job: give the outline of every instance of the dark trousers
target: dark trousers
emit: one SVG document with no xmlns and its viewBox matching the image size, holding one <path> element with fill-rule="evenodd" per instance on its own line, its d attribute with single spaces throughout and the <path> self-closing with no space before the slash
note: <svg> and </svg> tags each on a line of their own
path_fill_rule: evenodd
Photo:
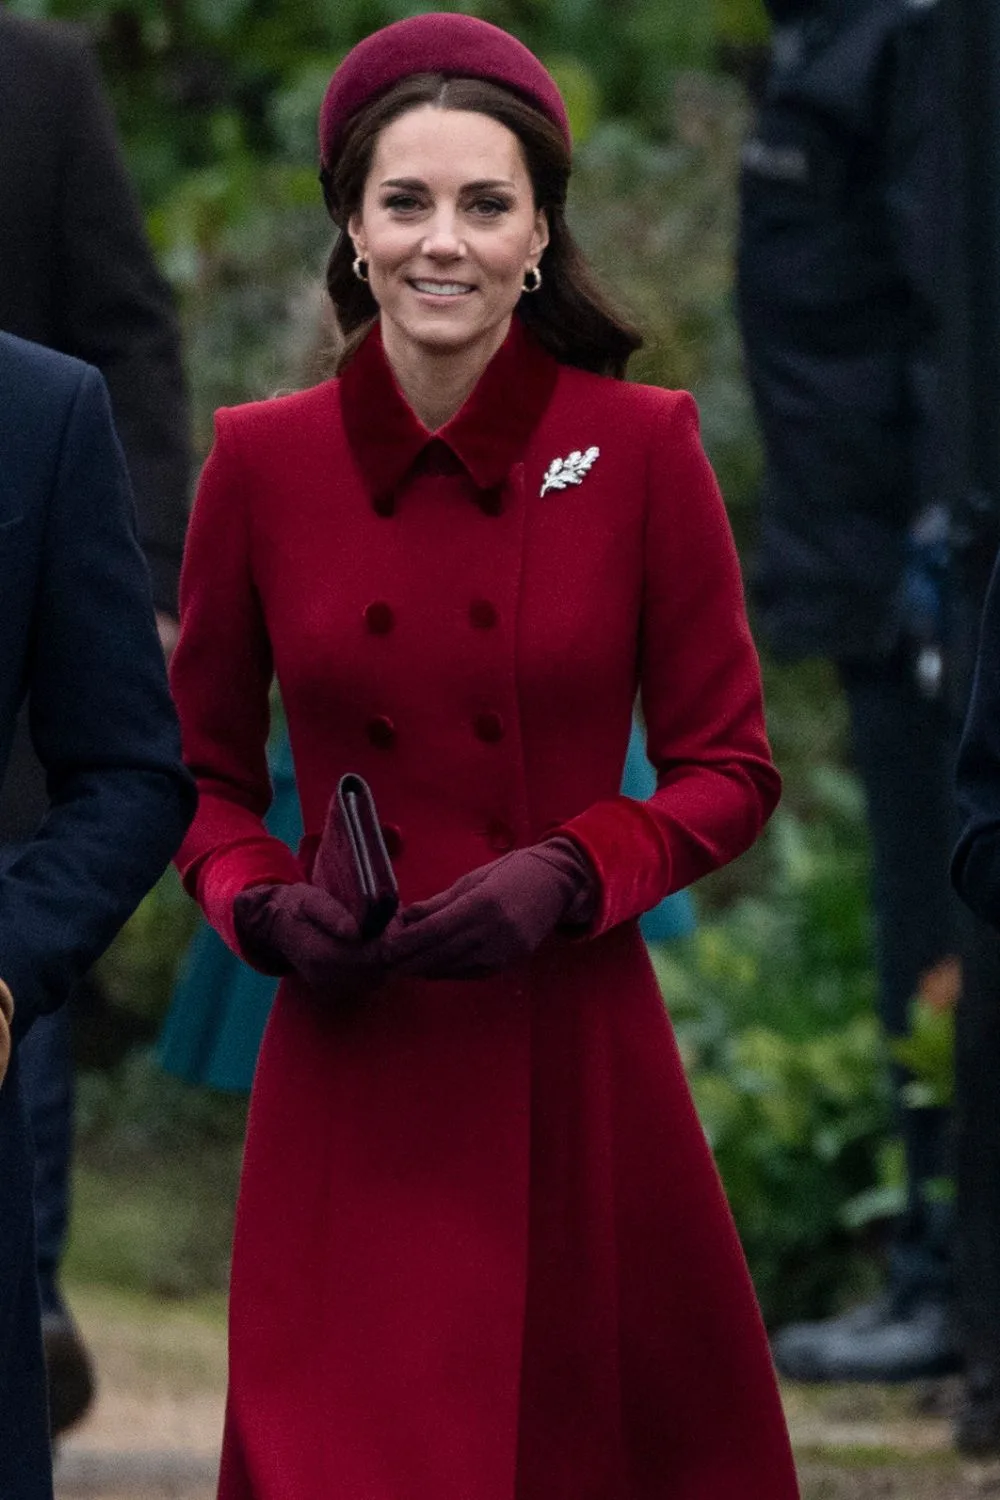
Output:
<svg viewBox="0 0 1000 1500">
<path fill-rule="evenodd" d="M 35 1156 L 34 1181 L 39 1287 L 44 1310 L 57 1311 L 60 1306 L 56 1277 L 64 1252 L 69 1219 L 75 1089 L 69 1009 L 65 1004 L 51 1014 L 37 1018 L 18 1043 L 22 1095 Z M 23 841 L 30 835 L 26 822 L 17 824 L 9 807 L 0 805 L 0 828 L 6 837 L 0 848 L 0 871 L 15 858 Z M 24 774 L 14 778 L 18 789 L 24 792 L 24 818 L 38 817 L 37 799 L 31 800 L 32 784 Z M 18 755 L 26 755 L 23 732 L 14 737 Z"/>
<path fill-rule="evenodd" d="M 19 1046 L 22 1091 L 35 1153 L 35 1210 L 40 1293 L 44 1311 L 57 1311 L 60 1306 L 57 1284 L 58 1268 L 63 1257 L 69 1221 L 75 1091 L 69 1010 L 65 1004 L 52 1014 L 36 1019 Z M 32 748 L 26 709 L 21 711 L 0 796 L 0 870 L 12 861 L 26 841 L 33 837 L 48 807 L 45 777 Z"/>
<path fill-rule="evenodd" d="M 20 1086 L 17 1048 L 0 1092 L 0 1495 L 5 1500 L 51 1500 L 52 1486 L 45 1370 L 41 1338 L 32 1223 L 32 1169 L 30 1144 Z"/>
<path fill-rule="evenodd" d="M 75 1090 L 69 1006 L 64 1005 L 55 1012 L 36 1019 L 20 1046 L 21 1078 L 35 1153 L 34 1194 L 39 1288 L 43 1311 L 60 1311 L 61 1303 L 58 1287 L 58 1271 L 64 1253 L 69 1219 Z"/>
<path fill-rule="evenodd" d="M 901 650 L 887 660 L 842 662 L 837 665 L 848 701 L 855 760 L 867 798 L 880 1021 L 889 1038 L 908 1033 L 910 1003 L 925 972 L 959 951 L 959 908 L 950 886 L 948 867 L 955 834 L 952 792 L 955 722 L 944 702 L 928 699 L 917 686 L 910 652 Z M 949 1110 L 911 1108 L 901 1096 L 906 1075 L 893 1066 L 898 1122 L 906 1156 L 908 1204 L 891 1249 L 890 1284 L 901 1299 L 950 1289 L 954 1213 L 927 1185 L 951 1172 Z"/>
</svg>

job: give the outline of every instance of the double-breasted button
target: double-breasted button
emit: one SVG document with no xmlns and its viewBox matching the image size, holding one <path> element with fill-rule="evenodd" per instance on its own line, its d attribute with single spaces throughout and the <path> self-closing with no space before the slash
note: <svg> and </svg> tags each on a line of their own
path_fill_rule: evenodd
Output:
<svg viewBox="0 0 1000 1500">
<path fill-rule="evenodd" d="M 498 619 L 498 613 L 496 608 L 488 599 L 478 599 L 471 602 L 469 614 L 472 625 L 479 629 L 490 629 L 496 626 Z"/>
<path fill-rule="evenodd" d="M 380 749 L 389 749 L 394 745 L 397 735 L 396 727 L 390 717 L 383 715 L 378 715 L 371 718 L 368 722 L 366 728 L 367 737 L 372 745 Z"/>
<path fill-rule="evenodd" d="M 372 507 L 376 515 L 382 518 L 391 518 L 395 512 L 395 497 L 390 491 L 375 496 L 372 501 Z"/>
<path fill-rule="evenodd" d="M 397 825 L 389 823 L 381 825 L 381 830 L 387 853 L 392 860 L 396 858 L 403 852 L 404 842 L 401 829 Z"/>
<path fill-rule="evenodd" d="M 477 738 L 485 743 L 496 743 L 502 740 L 505 731 L 503 720 L 499 714 L 490 710 L 477 714 L 474 720 L 474 731 Z"/>
<path fill-rule="evenodd" d="M 384 601 L 374 601 L 366 606 L 364 612 L 365 625 L 370 633 L 380 635 L 388 634 L 393 628 L 395 621 L 394 613 L 390 605 Z"/>
<path fill-rule="evenodd" d="M 499 820 L 491 820 L 486 829 L 486 839 L 490 848 L 499 853 L 507 852 L 513 848 L 516 841 L 512 829 L 505 823 Z"/>
</svg>

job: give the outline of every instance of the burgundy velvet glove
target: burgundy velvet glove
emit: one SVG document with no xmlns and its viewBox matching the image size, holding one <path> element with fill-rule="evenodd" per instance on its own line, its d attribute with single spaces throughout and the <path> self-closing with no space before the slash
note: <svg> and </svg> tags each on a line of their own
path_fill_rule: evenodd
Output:
<svg viewBox="0 0 1000 1500">
<path fill-rule="evenodd" d="M 570 839 L 558 838 L 510 853 L 467 874 L 441 894 L 404 908 L 386 936 L 386 959 L 394 971 L 427 978 L 464 979 L 486 977 L 533 953 L 559 924 L 584 924 L 591 916 L 597 900 L 597 878 L 586 857 Z"/>
<path fill-rule="evenodd" d="M 375 987 L 385 977 L 386 967 L 381 940 L 362 944 L 357 923 L 344 907 L 324 890 L 306 883 L 260 885 L 241 892 L 234 901 L 234 925 L 242 948 L 254 966 L 269 974 L 284 974 L 293 969 L 311 987 L 329 992 L 337 998 L 352 998 Z"/>
</svg>

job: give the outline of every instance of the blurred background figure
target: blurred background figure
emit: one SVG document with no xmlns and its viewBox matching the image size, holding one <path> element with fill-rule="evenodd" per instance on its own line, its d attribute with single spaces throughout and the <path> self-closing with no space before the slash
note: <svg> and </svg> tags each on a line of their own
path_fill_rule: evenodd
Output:
<svg viewBox="0 0 1000 1500">
<path fill-rule="evenodd" d="M 991 744 L 997 728 L 987 722 L 995 696 L 996 585 L 992 585 L 982 626 L 982 656 L 974 682 L 980 619 L 1000 540 L 1000 171 L 1000 13 L 992 0 L 967 0 L 941 8 L 945 26 L 943 62 L 948 84 L 949 162 L 942 184 L 943 221 L 947 223 L 944 401 L 953 438 L 949 508 L 953 517 L 950 628 L 952 694 L 959 721 L 969 703 L 967 730 L 958 761 L 957 788 L 965 826 L 952 869 L 961 892 L 986 921 L 968 917 L 962 929 L 963 985 L 955 1020 L 955 1104 L 956 1302 L 965 1373 L 954 1433 L 959 1450 L 973 1457 L 1000 1453 L 1000 1094 L 995 1083 L 1000 1072 L 1000 944 L 989 896 L 990 821 L 996 793 L 991 788 Z"/>
<path fill-rule="evenodd" d="M 104 385 L 94 368 L 0 333 L 0 506 L 4 535 L 2 570 L 5 606 L 0 624 L 0 780 L 9 754 L 20 705 L 28 701 L 33 743 L 49 776 L 52 803 L 36 836 L 25 840 L 0 874 L 0 950 L 2 954 L 0 1080 L 0 1494 L 7 1500 L 52 1500 L 52 1475 L 33 1225 L 33 1162 L 20 1082 L 20 1048 L 40 1019 L 59 1007 L 163 870 L 194 813 L 194 788 L 180 761 L 180 741 L 153 618 L 148 578 L 136 541 L 130 488 Z"/>
<path fill-rule="evenodd" d="M 82 37 L 69 28 L 20 18 L 0 9 L 0 328 L 96 364 L 106 379 L 135 492 L 140 540 L 151 575 L 161 642 L 168 654 L 175 636 L 177 578 L 184 537 L 190 461 L 187 406 L 178 331 L 171 295 L 155 264 L 96 68 Z M 67 1233 L 73 1102 L 70 1018 L 65 1007 L 36 1024 L 22 1050 L 21 1070 L 37 1152 L 36 1203 L 39 1266 L 53 1431 L 58 1433 L 81 1416 L 91 1399 L 92 1377 L 85 1349 L 60 1293 L 58 1276 Z M 0 807 L 0 838 L 9 849 L 32 837 L 47 807 L 45 784 L 22 723 L 13 751 Z M 74 999 L 74 1007 L 101 1005 L 92 976 Z"/>
<path fill-rule="evenodd" d="M 759 624 L 777 659 L 823 656 L 834 662 L 847 699 L 855 758 L 867 798 L 880 1021 L 890 1039 L 908 1033 L 911 1002 L 924 985 L 958 989 L 956 912 L 946 875 L 953 824 L 950 781 L 954 731 L 941 686 L 942 575 L 947 562 L 946 459 L 936 382 L 939 366 L 938 139 L 941 95 L 939 17 L 934 0 L 769 0 L 774 27 L 771 66 L 743 157 L 738 302 L 747 366 L 764 443 L 766 461 L 753 589 Z M 837 1318 L 785 1327 L 774 1340 L 776 1362 L 785 1375 L 808 1380 L 900 1380 L 948 1371 L 958 1363 L 951 1318 L 953 1214 L 929 1187 L 947 1171 L 947 1112 L 907 1104 L 904 1071 L 896 1067 L 892 1077 L 906 1161 L 907 1209 L 893 1236 L 886 1294 Z"/>
</svg>

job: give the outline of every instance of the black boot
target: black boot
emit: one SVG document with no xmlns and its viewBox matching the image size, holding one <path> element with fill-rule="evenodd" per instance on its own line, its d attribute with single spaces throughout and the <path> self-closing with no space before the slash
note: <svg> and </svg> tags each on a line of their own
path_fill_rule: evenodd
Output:
<svg viewBox="0 0 1000 1500">
<path fill-rule="evenodd" d="M 771 1345 L 776 1366 L 780 1374 L 792 1379 L 813 1382 L 865 1381 L 876 1382 L 899 1382 L 939 1376 L 957 1371 L 961 1366 L 949 1302 L 940 1297 L 928 1295 L 905 1302 L 887 1293 L 883 1297 L 826 1320 L 788 1325 L 776 1335 Z"/>
<path fill-rule="evenodd" d="M 94 1397 L 95 1385 L 92 1361 L 74 1320 L 60 1298 L 49 1296 L 43 1305 L 42 1329 L 48 1384 L 50 1432 L 53 1439 L 80 1421 L 89 1409 Z"/>
</svg>

